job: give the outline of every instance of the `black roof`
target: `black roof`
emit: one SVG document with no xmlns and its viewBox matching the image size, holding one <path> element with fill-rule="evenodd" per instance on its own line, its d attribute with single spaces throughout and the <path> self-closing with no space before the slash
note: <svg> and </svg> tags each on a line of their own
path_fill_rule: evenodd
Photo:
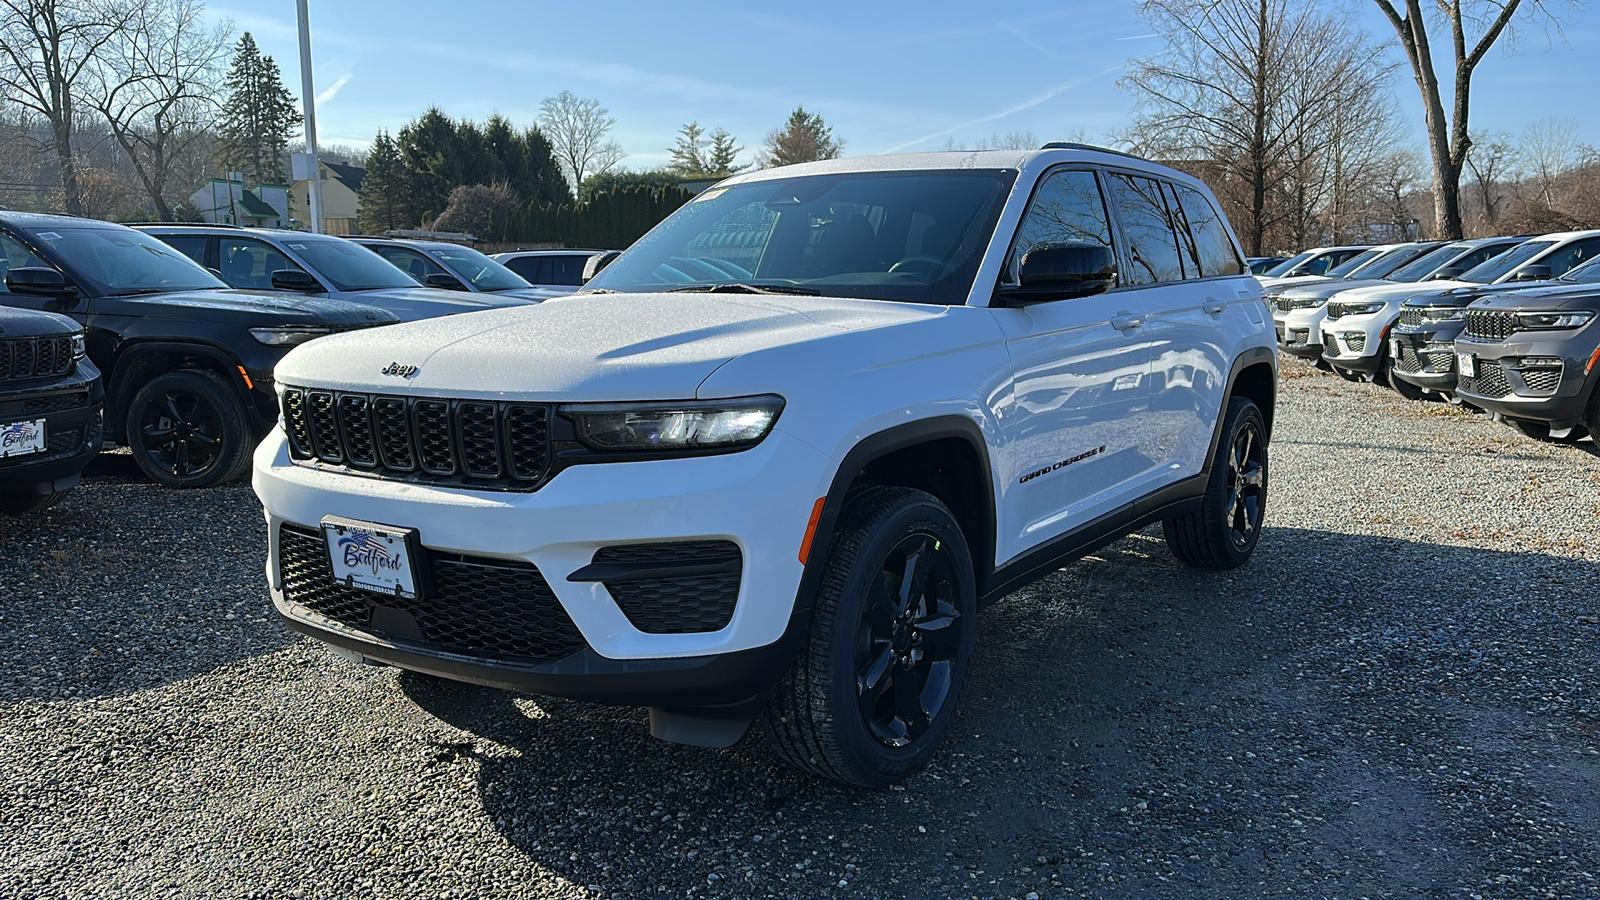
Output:
<svg viewBox="0 0 1600 900">
<path fill-rule="evenodd" d="M 353 191 L 359 192 L 362 181 L 366 172 L 364 168 L 345 164 L 323 161 L 335 177 Z"/>
<path fill-rule="evenodd" d="M 249 190 L 243 190 L 241 197 L 241 205 L 249 216 L 255 218 L 278 218 L 280 213 Z"/>
<path fill-rule="evenodd" d="M 46 228 L 52 226 L 65 227 L 69 226 L 84 227 L 121 227 L 116 224 L 100 220 L 64 215 L 7 211 L 0 211 L 0 222 L 27 229 Z"/>
</svg>

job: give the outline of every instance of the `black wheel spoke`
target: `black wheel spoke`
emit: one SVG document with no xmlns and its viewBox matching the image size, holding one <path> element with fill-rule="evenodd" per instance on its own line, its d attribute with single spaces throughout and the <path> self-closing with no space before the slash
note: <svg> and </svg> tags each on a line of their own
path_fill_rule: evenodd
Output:
<svg viewBox="0 0 1600 900">
<path fill-rule="evenodd" d="M 896 602 L 896 612 L 901 615 L 915 608 L 920 600 L 933 565 L 934 552 L 931 540 L 925 536 L 919 536 L 919 544 L 905 556 L 905 566 Z"/>
<path fill-rule="evenodd" d="M 930 660 L 953 660 L 958 655 L 961 643 L 961 637 L 957 616 L 953 614 L 918 624 L 916 633 L 918 640 L 916 646 L 924 658 Z"/>
<path fill-rule="evenodd" d="M 892 646 L 884 641 L 877 652 L 857 676 L 857 689 L 863 709 L 875 708 L 884 691 L 891 683 L 890 675 L 895 659 Z"/>
</svg>

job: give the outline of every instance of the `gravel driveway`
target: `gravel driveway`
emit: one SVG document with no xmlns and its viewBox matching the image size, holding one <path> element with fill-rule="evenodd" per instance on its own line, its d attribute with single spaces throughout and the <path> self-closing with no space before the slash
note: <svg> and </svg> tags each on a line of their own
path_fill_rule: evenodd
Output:
<svg viewBox="0 0 1600 900">
<path fill-rule="evenodd" d="M 277 623 L 260 573 L 265 528 L 248 486 L 181 494 L 137 482 L 126 457 L 107 456 L 61 507 L 39 517 L 0 521 L 0 872 L 0 897 L 921 897 L 1598 897 L 1600 886 L 1600 463 L 1591 444 L 1542 445 L 1445 404 L 1415 404 L 1287 362 L 1274 449 L 1269 527 L 1250 566 L 1220 576 L 1181 569 L 1154 531 L 1132 537 L 997 604 L 980 620 L 978 660 L 947 746 L 927 771 L 889 792 L 862 792 L 818 782 L 774 764 L 756 739 L 724 752 L 675 747 L 648 738 L 644 712 L 506 694 L 342 662 Z"/>
</svg>

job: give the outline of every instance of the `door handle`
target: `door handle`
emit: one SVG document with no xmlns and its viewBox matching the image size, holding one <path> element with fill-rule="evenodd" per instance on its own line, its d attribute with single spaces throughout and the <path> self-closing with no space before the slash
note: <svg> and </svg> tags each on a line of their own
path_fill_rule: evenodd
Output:
<svg viewBox="0 0 1600 900">
<path fill-rule="evenodd" d="M 1209 298 L 1203 303 L 1202 308 L 1205 313 L 1212 315 L 1221 315 L 1225 310 L 1227 306 L 1223 303 Z"/>
<path fill-rule="evenodd" d="M 1124 310 L 1110 320 L 1111 325 L 1118 330 L 1125 331 L 1136 329 L 1144 324 L 1145 318 L 1144 314 L 1133 314 Z"/>
</svg>

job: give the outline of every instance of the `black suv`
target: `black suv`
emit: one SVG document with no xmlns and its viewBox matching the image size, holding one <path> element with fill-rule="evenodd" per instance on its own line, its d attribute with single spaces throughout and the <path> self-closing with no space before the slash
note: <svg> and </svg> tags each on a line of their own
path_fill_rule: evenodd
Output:
<svg viewBox="0 0 1600 900">
<path fill-rule="evenodd" d="M 84 356 L 84 332 L 74 321 L 64 316 L 0 306 L 0 513 L 20 514 L 50 507 L 80 480 L 82 470 L 100 449 L 102 437 L 102 391 L 98 369 Z"/>
<path fill-rule="evenodd" d="M 153 480 L 172 487 L 205 487 L 242 476 L 248 469 L 251 448 L 276 422 L 278 412 L 272 377 L 273 366 L 291 348 L 321 335 L 396 322 L 393 313 L 363 304 L 272 293 L 233 290 L 188 257 L 151 236 L 120 225 L 72 217 L 0 212 L 0 257 L 5 263 L 4 291 L 0 293 L 0 305 L 63 313 L 87 329 L 87 355 L 105 375 L 105 433 L 108 440 L 129 445 L 138 466 Z"/>
</svg>

